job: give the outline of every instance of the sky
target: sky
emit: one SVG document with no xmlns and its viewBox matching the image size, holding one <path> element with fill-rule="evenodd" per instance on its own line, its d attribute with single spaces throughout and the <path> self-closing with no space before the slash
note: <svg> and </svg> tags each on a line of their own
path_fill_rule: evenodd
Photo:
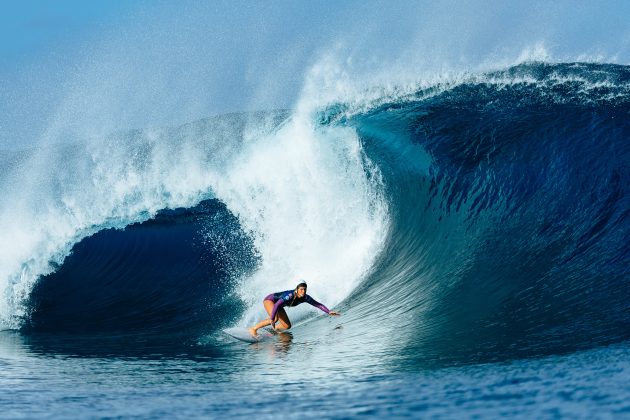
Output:
<svg viewBox="0 0 630 420">
<path fill-rule="evenodd" d="M 76 0 L 48 1 L 25 0 L 3 2 L 3 12 L 0 16 L 0 55 L 5 66 L 12 61 L 20 61 L 44 53 L 47 49 L 75 44 L 76 40 L 89 36 L 103 26 L 113 22 L 134 7 L 134 3 L 117 0 L 88 2 Z"/>
<path fill-rule="evenodd" d="M 322 83 L 333 83 L 338 76 L 352 81 L 371 80 L 394 84 L 422 75 L 508 66 L 521 57 L 559 61 L 587 60 L 628 64 L 630 60 L 630 2 L 542 1 L 298 1 L 174 1 L 68 0 L 46 1 L 5 1 L 0 19 L 0 149 L 12 149 L 84 136 L 96 136 L 122 129 L 177 125 L 220 113 L 292 107 L 303 94 L 305 82 L 318 64 L 332 60 L 334 64 L 322 78 Z"/>
</svg>

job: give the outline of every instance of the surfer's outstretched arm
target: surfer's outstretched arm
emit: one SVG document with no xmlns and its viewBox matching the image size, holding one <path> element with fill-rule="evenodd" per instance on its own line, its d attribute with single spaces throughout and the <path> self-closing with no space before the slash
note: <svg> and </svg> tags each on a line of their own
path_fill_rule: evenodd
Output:
<svg viewBox="0 0 630 420">
<path fill-rule="evenodd" d="M 325 305 L 317 301 L 310 296 L 306 294 L 306 302 L 317 308 L 330 315 L 334 316 L 341 315 L 336 311 L 332 311 L 328 309 Z"/>
</svg>

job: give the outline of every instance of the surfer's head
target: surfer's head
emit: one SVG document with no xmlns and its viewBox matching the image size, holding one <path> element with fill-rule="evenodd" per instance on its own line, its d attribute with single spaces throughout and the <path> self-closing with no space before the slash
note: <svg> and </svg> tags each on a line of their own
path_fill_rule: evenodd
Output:
<svg viewBox="0 0 630 420">
<path fill-rule="evenodd" d="M 303 281 L 302 281 L 296 286 L 295 290 L 296 294 L 299 298 L 301 298 L 306 294 L 307 284 Z"/>
</svg>

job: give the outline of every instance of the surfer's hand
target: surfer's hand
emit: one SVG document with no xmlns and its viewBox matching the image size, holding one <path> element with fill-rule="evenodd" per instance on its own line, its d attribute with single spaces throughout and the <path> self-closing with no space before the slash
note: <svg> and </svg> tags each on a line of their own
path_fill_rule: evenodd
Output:
<svg viewBox="0 0 630 420">
<path fill-rule="evenodd" d="M 340 314 L 339 312 L 335 311 L 331 311 L 330 310 L 329 315 L 334 316 L 339 316 Z"/>
<path fill-rule="evenodd" d="M 270 324 L 273 330 L 277 329 L 275 327 L 275 323 L 272 319 Z"/>
</svg>

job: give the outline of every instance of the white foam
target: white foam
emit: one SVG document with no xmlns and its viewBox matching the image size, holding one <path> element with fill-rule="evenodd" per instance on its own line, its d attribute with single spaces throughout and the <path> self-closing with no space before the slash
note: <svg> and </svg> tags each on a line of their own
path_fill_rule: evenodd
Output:
<svg viewBox="0 0 630 420">
<path fill-rule="evenodd" d="M 40 276 L 52 272 L 66 257 L 75 243 L 101 229 L 109 227 L 121 228 L 133 222 L 145 220 L 163 208 L 186 207 L 193 205 L 208 195 L 213 174 L 211 168 L 204 167 L 205 155 L 191 143 L 178 145 L 150 133 L 135 138 L 131 137 L 116 142 L 111 138 L 68 147 L 41 148 L 4 180 L 1 189 L 5 198 L 0 205 L 0 229 L 3 233 L 3 240 L 0 245 L 0 325 L 4 328 L 18 328 L 23 317 L 28 315 L 26 301 L 35 281 Z"/>
<path fill-rule="evenodd" d="M 243 227 L 251 233 L 261 259 L 261 266 L 252 276 L 241 279 L 238 292 L 249 307 L 242 319 L 243 326 L 265 316 L 261 301 L 269 293 L 293 288 L 301 278 L 309 282 L 309 293 L 327 305 L 334 306 L 346 297 L 366 274 L 379 250 L 387 230 L 387 205 L 383 196 L 383 186 L 378 170 L 367 161 L 355 132 L 349 128 L 316 126 L 305 115 L 295 115 L 278 131 L 256 139 L 244 153 L 233 163 L 224 176 L 213 188 L 216 194 L 238 217 Z"/>
<path fill-rule="evenodd" d="M 355 132 L 348 128 L 315 126 L 309 115 L 295 116 L 278 129 L 257 121 L 245 134 L 245 139 L 227 137 L 230 127 L 221 127 L 222 133 L 200 141 L 193 129 L 173 139 L 158 131 L 99 140 L 64 148 L 41 149 L 3 181 L 2 190 L 7 198 L 0 206 L 0 228 L 5 238 L 0 245 L 0 321 L 4 328 L 17 328 L 27 313 L 27 299 L 36 279 L 53 271 L 66 257 L 75 243 L 101 229 L 108 227 L 122 228 L 130 223 L 148 219 L 162 208 L 189 207 L 212 195 L 222 200 L 238 218 L 243 228 L 251 234 L 262 262 L 260 269 L 251 277 L 241 279 L 240 293 L 253 308 L 247 316 L 255 314 L 260 300 L 269 292 L 292 287 L 297 278 L 306 278 L 311 284 L 313 295 L 332 306 L 347 296 L 368 269 L 386 230 L 386 208 L 379 172 L 366 160 Z M 231 140 L 232 146 L 219 143 Z"/>
</svg>

